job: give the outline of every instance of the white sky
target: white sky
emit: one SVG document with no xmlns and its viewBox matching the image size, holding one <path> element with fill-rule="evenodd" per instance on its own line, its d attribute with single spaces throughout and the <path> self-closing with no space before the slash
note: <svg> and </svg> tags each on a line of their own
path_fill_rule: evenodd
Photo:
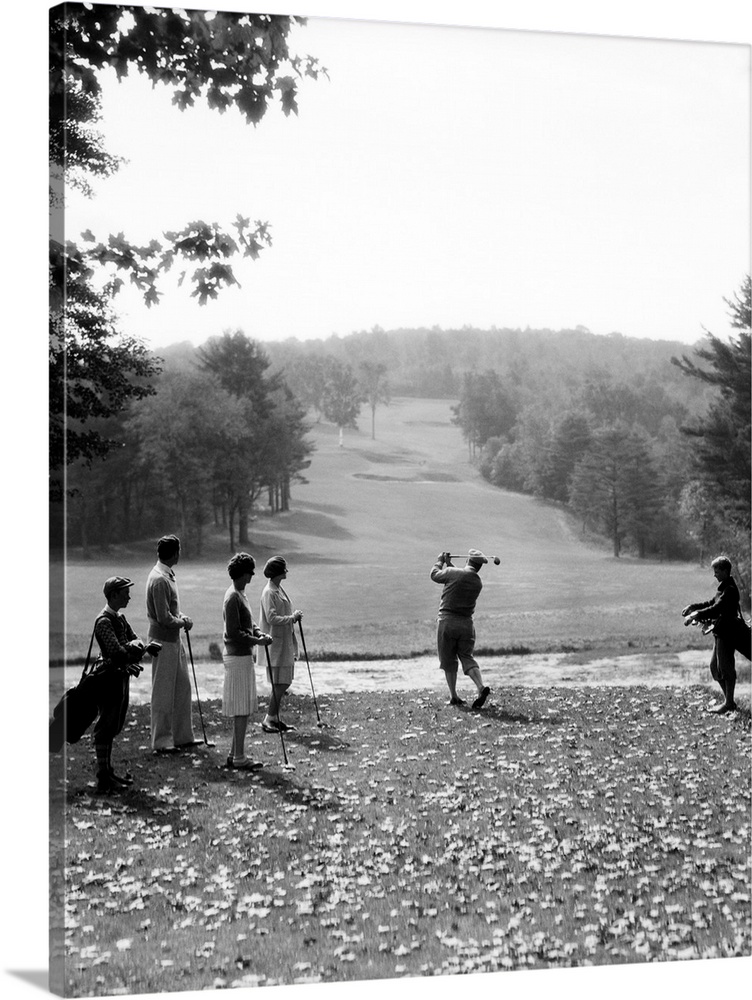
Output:
<svg viewBox="0 0 752 1000">
<path fill-rule="evenodd" d="M 99 184 L 93 202 L 72 197 L 67 217 L 69 238 L 90 227 L 98 238 L 119 230 L 139 242 L 198 218 L 230 227 L 237 212 L 270 222 L 274 244 L 257 260 L 235 268 L 243 289 L 229 289 L 203 308 L 173 281 L 160 307 L 146 310 L 133 292 L 117 301 L 123 328 L 157 347 L 188 338 L 195 343 L 236 326 L 258 340 L 346 335 L 356 329 L 424 326 L 588 327 L 595 332 L 696 341 L 705 326 L 722 335 L 729 329 L 723 298 L 737 289 L 750 264 L 750 54 L 748 45 L 696 42 L 314 18 L 294 35 L 293 51 L 315 54 L 329 70 L 330 80 L 306 81 L 299 96 L 300 115 L 286 119 L 276 107 L 254 130 L 234 111 L 221 116 L 202 107 L 181 113 L 170 104 L 171 93 L 138 79 L 107 87 L 103 127 L 109 149 L 129 159 L 116 177 Z"/>
</svg>

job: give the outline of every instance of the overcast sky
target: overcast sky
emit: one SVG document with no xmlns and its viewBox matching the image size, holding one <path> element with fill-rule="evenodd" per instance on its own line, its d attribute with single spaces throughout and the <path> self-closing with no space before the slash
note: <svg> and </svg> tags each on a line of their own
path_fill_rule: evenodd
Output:
<svg viewBox="0 0 752 1000">
<path fill-rule="evenodd" d="M 186 338 L 197 344 L 229 327 L 261 340 L 320 337 L 373 328 L 491 326 L 564 328 L 581 324 L 597 333 L 697 341 L 704 326 L 722 335 L 729 331 L 723 296 L 732 295 L 750 266 L 750 49 L 743 36 L 739 44 L 358 21 L 315 17 L 291 39 L 294 52 L 314 54 L 328 68 L 330 79 L 304 82 L 297 119 L 273 109 L 255 130 L 234 111 L 222 116 L 201 107 L 182 113 L 170 105 L 171 93 L 138 78 L 106 87 L 103 126 L 108 148 L 129 160 L 116 177 L 98 184 L 92 201 L 72 196 L 66 221 L 70 239 L 88 227 L 98 238 L 119 230 L 139 242 L 199 218 L 229 227 L 237 212 L 270 222 L 274 246 L 235 270 L 243 288 L 224 291 L 217 302 L 201 307 L 173 283 L 159 308 L 147 310 L 132 293 L 117 302 L 123 329 L 158 347 Z"/>
</svg>

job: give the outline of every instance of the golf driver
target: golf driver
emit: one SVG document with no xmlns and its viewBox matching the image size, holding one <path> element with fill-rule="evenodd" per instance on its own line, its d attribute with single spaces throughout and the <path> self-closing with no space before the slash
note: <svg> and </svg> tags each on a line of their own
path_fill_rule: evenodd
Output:
<svg viewBox="0 0 752 1000">
<path fill-rule="evenodd" d="M 306 647 L 302 625 L 302 623 L 299 619 L 298 624 L 304 653 L 308 670 L 314 704 L 317 717 L 317 724 L 319 728 L 333 728 L 326 723 L 322 722 L 315 693 L 311 669 Z"/>
<path fill-rule="evenodd" d="M 185 630 L 188 650 L 191 664 L 196 692 L 196 696 L 203 735 L 203 740 L 206 746 L 212 748 L 216 747 L 216 743 L 207 740 L 203 717 L 197 681 L 195 668 L 190 638 L 189 630 Z"/>
<path fill-rule="evenodd" d="M 284 762 L 284 767 L 289 770 L 294 770 L 294 766 L 289 764 L 283 733 L 280 727 L 279 732 L 283 752 Z M 270 683 L 272 683 L 273 674 L 270 657 L 268 645 L 265 645 L 265 650 L 268 669 L 269 671 Z"/>
<path fill-rule="evenodd" d="M 470 558 L 469 554 L 455 554 L 447 553 L 448 557 L 453 559 L 460 558 Z M 490 562 L 491 560 L 496 566 L 500 565 L 501 559 L 497 556 L 492 557 L 488 557 Z"/>
</svg>

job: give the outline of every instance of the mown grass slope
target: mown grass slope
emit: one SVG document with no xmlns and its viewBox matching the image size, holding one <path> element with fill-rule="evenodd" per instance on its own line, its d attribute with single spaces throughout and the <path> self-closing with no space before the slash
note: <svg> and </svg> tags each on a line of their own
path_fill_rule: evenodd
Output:
<svg viewBox="0 0 752 1000">
<path fill-rule="evenodd" d="M 342 449 L 335 429 L 325 423 L 314 426 L 311 436 L 317 445 L 306 483 L 294 487 L 292 511 L 273 517 L 260 512 L 253 523 L 250 550 L 260 565 L 273 553 L 283 553 L 291 565 L 287 588 L 295 604 L 303 609 L 310 655 L 336 654 L 402 656 L 432 649 L 439 588 L 428 579 L 429 570 L 438 552 L 478 547 L 503 562 L 483 570 L 484 589 L 477 608 L 478 647 L 492 650 L 675 646 L 696 643 L 698 637 L 683 628 L 678 612 L 685 603 L 714 593 L 712 574 L 693 565 L 612 558 L 607 544 L 585 543 L 572 519 L 559 507 L 497 489 L 482 480 L 473 467 L 446 400 L 397 399 L 377 411 L 376 440 L 370 438 L 370 418 L 362 416 L 360 431 L 347 431 Z M 108 575 L 123 574 L 137 581 L 128 617 L 140 635 L 146 630 L 142 585 L 154 560 L 154 539 L 84 560 L 74 550 L 68 554 L 65 597 L 53 592 L 51 603 L 52 630 L 67 636 L 67 657 L 84 655 L 92 622 L 102 604 L 101 587 Z M 197 659 L 206 655 L 209 643 L 221 641 L 221 604 L 226 585 L 227 539 L 219 532 L 210 537 L 204 557 L 182 559 L 177 571 L 183 609 L 194 618 L 193 646 Z M 257 606 L 263 579 L 259 573 L 248 591 L 253 606 Z M 172 522 L 164 525 L 164 532 L 177 530 Z"/>
</svg>

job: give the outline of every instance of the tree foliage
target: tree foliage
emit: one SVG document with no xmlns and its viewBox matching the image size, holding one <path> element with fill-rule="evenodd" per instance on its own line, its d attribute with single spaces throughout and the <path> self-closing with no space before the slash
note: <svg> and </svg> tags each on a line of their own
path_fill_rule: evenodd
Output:
<svg viewBox="0 0 752 1000">
<path fill-rule="evenodd" d="M 358 379 L 362 389 L 363 395 L 371 410 L 371 438 L 375 440 L 375 414 L 379 404 L 389 405 L 390 399 L 390 393 L 387 372 L 387 365 L 383 362 L 371 360 L 364 360 L 360 362 Z"/>
<path fill-rule="evenodd" d="M 746 530 L 750 529 L 750 493 L 751 479 L 750 424 L 751 393 L 750 308 L 752 291 L 748 275 L 734 300 L 724 300 L 729 304 L 732 326 L 740 332 L 726 342 L 711 334 L 707 335 L 707 345 L 695 350 L 696 362 L 685 355 L 672 361 L 685 375 L 714 387 L 716 394 L 704 417 L 694 425 L 687 425 L 683 429 L 694 442 L 693 455 L 696 472 L 715 498 L 719 509 Z"/>
<path fill-rule="evenodd" d="M 121 412 L 129 400 L 142 398 L 153 391 L 148 381 L 161 370 L 159 364 L 138 340 L 118 333 L 108 297 L 92 288 L 87 272 L 72 262 L 68 262 L 66 285 L 66 308 L 50 311 L 49 352 L 49 465 L 52 476 L 49 494 L 54 501 L 62 499 L 66 489 L 63 471 L 67 465 L 81 460 L 87 465 L 107 454 L 116 441 L 103 427 L 102 422 Z M 64 267 L 57 242 L 51 244 L 51 274 Z"/>
<path fill-rule="evenodd" d="M 197 350 L 198 362 L 202 369 L 215 375 L 223 387 L 235 397 L 248 399 L 257 418 L 266 418 L 274 407 L 270 395 L 281 388 L 283 381 L 280 373 L 269 373 L 270 361 L 258 343 L 249 338 L 240 329 L 231 333 L 226 331 L 221 337 L 214 337 Z"/>
<path fill-rule="evenodd" d="M 695 350 L 695 360 L 684 355 L 671 360 L 686 376 L 714 389 L 713 397 L 704 416 L 695 423 L 685 425 L 681 428 L 691 443 L 692 475 L 703 488 L 694 492 L 703 498 L 703 509 L 710 503 L 713 509 L 714 536 L 725 540 L 726 546 L 735 559 L 744 588 L 748 591 L 750 582 L 750 512 L 752 448 L 750 411 L 752 390 L 751 339 L 752 285 L 748 274 L 731 300 L 726 298 L 732 327 L 739 332 L 726 342 L 708 332 L 706 344 Z M 698 532 L 707 533 L 707 527 L 698 527 Z"/>
<path fill-rule="evenodd" d="M 594 434 L 590 445 L 576 464 L 572 475 L 570 496 L 572 508 L 581 515 L 585 522 L 602 531 L 611 539 L 614 556 L 620 557 L 625 536 L 630 535 L 638 546 L 640 555 L 644 555 L 651 528 L 660 505 L 660 493 L 657 473 L 643 440 L 623 423 L 601 429 Z"/>
<path fill-rule="evenodd" d="M 123 232 L 97 237 L 90 231 L 71 241 L 62 231 L 65 189 L 74 187 L 91 196 L 90 177 L 111 177 L 122 161 L 108 153 L 96 125 L 101 118 L 102 74 L 113 69 L 119 80 L 135 72 L 172 91 L 175 108 L 183 111 L 201 100 L 220 113 L 234 107 L 254 127 L 276 101 L 285 115 L 297 112 L 298 86 L 303 77 L 325 72 L 312 57 L 291 54 L 287 39 L 293 24 L 305 24 L 304 18 L 273 15 L 192 11 L 97 4 L 64 3 L 50 10 L 49 134 L 52 222 L 50 249 L 50 345 L 51 419 L 50 463 L 53 473 L 82 456 L 88 461 L 105 456 L 113 443 L 87 424 L 115 412 L 152 391 L 146 381 L 160 370 L 138 339 L 120 336 L 110 302 L 127 280 L 139 291 L 148 307 L 160 302 L 162 278 L 175 267 L 181 268 L 180 281 L 202 305 L 217 296 L 222 289 L 238 283 L 232 266 L 238 259 L 254 259 L 272 242 L 268 224 L 239 214 L 228 230 L 215 221 L 191 220 L 179 230 L 163 233 L 144 244 L 133 243 Z M 59 476 L 53 484 L 53 498 L 63 495 Z"/>
<path fill-rule="evenodd" d="M 340 362 L 332 357 L 327 363 L 325 384 L 322 405 L 324 416 L 338 427 L 340 432 L 340 445 L 342 441 L 342 433 L 345 428 L 357 428 L 357 418 L 364 400 L 363 391 L 351 366 Z"/>
<path fill-rule="evenodd" d="M 269 491 L 272 510 L 288 510 L 292 480 L 302 481 L 302 471 L 308 466 L 312 445 L 304 438 L 308 428 L 303 409 L 285 383 L 280 373 L 271 373 L 269 359 L 257 344 L 239 330 L 211 340 L 197 352 L 201 369 L 216 378 L 221 386 L 242 405 L 242 416 L 233 448 L 217 459 L 221 465 L 217 478 L 217 487 L 223 491 L 222 500 L 229 515 L 230 547 L 234 546 L 234 516 L 238 517 L 238 539 L 241 544 L 248 544 L 248 521 L 252 507 L 265 489 Z"/>
<path fill-rule="evenodd" d="M 561 502 L 567 502 L 569 498 L 570 482 L 577 462 L 588 448 L 591 442 L 591 429 L 587 418 L 583 412 L 568 411 L 560 420 L 553 431 L 540 474 L 540 491 L 542 495 Z"/>
<path fill-rule="evenodd" d="M 290 54 L 287 37 L 293 24 L 305 24 L 304 18 L 275 15 L 193 11 L 102 5 L 64 4 L 51 10 L 50 78 L 51 160 L 55 174 L 65 183 L 84 185 L 86 173 L 112 174 L 119 164 L 102 149 L 101 138 L 91 126 L 99 116 L 102 90 L 100 74 L 112 68 L 120 80 L 135 72 L 147 76 L 154 84 L 171 88 L 175 107 L 183 111 L 200 100 L 221 113 L 234 107 L 250 125 L 257 125 L 276 100 L 286 116 L 296 112 L 300 78 L 325 72 L 313 57 Z M 192 220 L 180 231 L 165 233 L 142 246 L 131 243 L 122 232 L 100 241 L 88 233 L 83 245 L 68 243 L 65 253 L 116 272 L 125 272 L 150 306 L 159 300 L 158 280 L 179 260 L 200 304 L 216 296 L 221 288 L 237 283 L 231 261 L 240 257 L 256 258 L 271 241 L 268 224 L 237 214 L 231 235 L 215 222 Z M 120 277 L 111 288 L 116 292 L 122 283 Z"/>
<path fill-rule="evenodd" d="M 516 409 L 512 394 L 496 371 L 490 370 L 483 372 L 470 371 L 464 374 L 458 404 L 451 407 L 452 415 L 452 422 L 458 425 L 472 452 L 484 445 L 493 436 L 506 437 L 515 423 Z"/>
<path fill-rule="evenodd" d="M 133 412 L 129 427 L 138 439 L 138 463 L 141 468 L 155 474 L 161 490 L 172 498 L 178 523 L 178 533 L 193 554 L 201 554 L 204 526 L 210 516 L 210 501 L 215 475 L 217 457 L 230 454 L 242 432 L 243 408 L 216 380 L 197 373 L 167 373 L 160 381 L 159 391 L 141 403 Z"/>
</svg>

